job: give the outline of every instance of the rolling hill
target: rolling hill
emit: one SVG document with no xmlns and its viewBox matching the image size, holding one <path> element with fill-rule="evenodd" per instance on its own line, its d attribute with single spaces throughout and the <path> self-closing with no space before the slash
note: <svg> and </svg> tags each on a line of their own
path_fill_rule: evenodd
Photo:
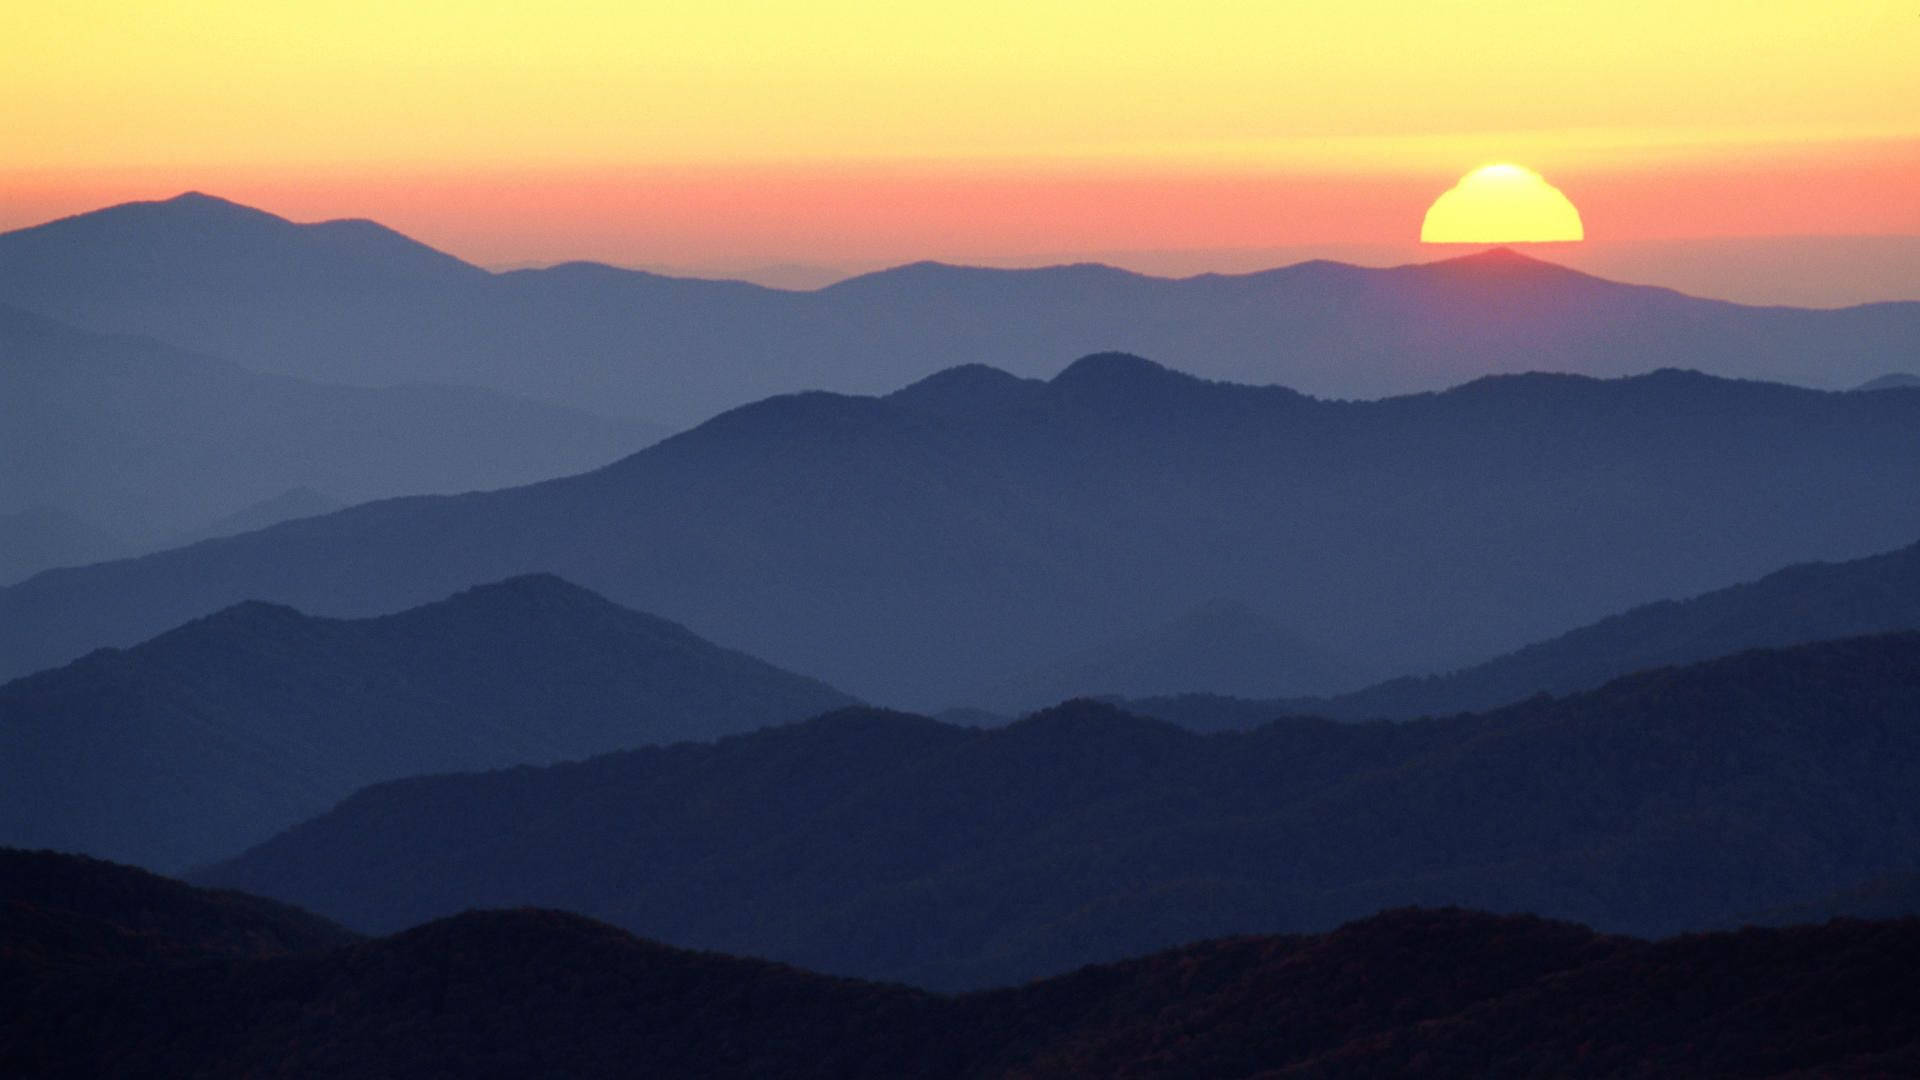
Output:
<svg viewBox="0 0 1920 1080">
<path fill-rule="evenodd" d="M 374 781 L 430 772 L 546 763 L 657 742 L 711 738 L 808 717 L 851 702 L 832 688 L 708 643 L 671 622 L 624 609 L 553 577 L 535 576 L 490 584 L 396 616 L 346 621 L 319 618 L 260 602 L 237 605 L 126 650 L 101 650 L 69 665 L 0 685 L 0 844 L 76 851 L 173 871 L 238 852 Z"/>
<path fill-rule="evenodd" d="M 236 956 L 221 932 L 243 897 L 143 888 L 154 899 L 139 930 L 84 888 L 122 893 L 127 872 L 100 863 L 58 867 L 71 886 L 66 901 L 0 904 L 0 988 L 17 1005 L 0 1016 L 0 1067 L 19 1077 L 100 1075 L 527 1076 L 1138 1077 L 1318 1075 L 1890 1075 L 1920 1061 L 1912 996 L 1893 993 L 1920 960 L 1920 923 L 1913 920 L 1719 933 L 1655 942 L 1600 936 L 1570 924 L 1458 911 L 1393 910 L 1322 935 L 1213 940 L 1020 987 L 953 997 L 823 976 L 775 964 L 668 948 L 573 915 L 535 910 L 472 912 L 371 942 Z M 48 872 L 48 857 L 0 851 L 0 867 Z"/>
<path fill-rule="evenodd" d="M 418 778 L 366 788 L 332 810 L 200 875 L 200 880 L 293 902 L 368 932 L 386 932 L 475 906 L 534 905 L 572 909 L 677 945 L 768 957 L 824 971 L 950 989 L 1007 983 L 1221 934 L 1320 930 L 1389 906 L 1452 904 L 1573 919 L 1602 929 L 1653 935 L 1703 928 L 1913 866 L 1920 828 L 1913 798 L 1920 770 L 1920 633 L 1762 651 L 1620 679 L 1597 691 L 1475 715 L 1402 724 L 1285 720 L 1251 732 L 1202 736 L 1090 702 L 1070 703 L 999 729 L 964 729 L 902 714 L 855 710 L 711 744 L 648 749 L 541 769 Z"/>
<path fill-rule="evenodd" d="M 1895 359 L 1920 353 L 1920 303 L 1886 303 L 1832 311 L 1743 306 L 1604 280 L 1505 251 L 1383 270 L 1317 261 L 1256 273 L 1166 280 L 1090 264 L 1007 271 L 918 262 L 803 293 L 579 264 L 490 274 L 366 220 L 302 225 L 200 193 L 161 201 L 125 204 L 0 235 L 0 301 L 83 326 L 140 334 L 298 377 L 364 385 L 451 381 L 684 427 L 766 395 L 811 389 L 875 394 L 958 364 L 986 362 L 1029 377 L 1051 371 L 1061 358 L 1107 348 L 1155 356 L 1201 376 L 1258 384 L 1281 383 L 1319 396 L 1370 397 L 1440 389 L 1484 374 L 1542 370 L 1616 376 L 1676 367 L 1844 389 L 1884 373 Z"/>
<path fill-rule="evenodd" d="M 1912 395 L 1827 393 L 1671 371 L 1613 381 L 1542 375 L 1489 378 L 1443 393 L 1352 404 L 1196 379 L 1131 356 L 1084 357 L 1044 383 L 980 367 L 954 369 L 880 399 L 805 393 L 744 406 L 593 473 L 489 493 L 383 501 L 130 561 L 50 572 L 0 592 L 0 674 L 21 675 L 105 645 L 126 645 L 231 604 L 256 598 L 336 617 L 392 612 L 516 573 L 549 572 L 875 701 L 938 709 L 1054 657 L 1095 648 L 1122 627 L 1145 626 L 1222 595 L 1281 622 L 1306 645 L 1351 663 L 1354 683 L 1464 666 L 1644 603 L 1728 586 L 1797 562 L 1864 557 L 1920 537 L 1920 399 Z"/>
</svg>

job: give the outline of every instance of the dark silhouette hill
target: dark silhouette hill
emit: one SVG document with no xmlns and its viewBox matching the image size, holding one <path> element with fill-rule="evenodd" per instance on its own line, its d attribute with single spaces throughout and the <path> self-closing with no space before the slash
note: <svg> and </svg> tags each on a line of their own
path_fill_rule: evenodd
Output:
<svg viewBox="0 0 1920 1080">
<path fill-rule="evenodd" d="M 378 389 L 332 386 L 257 372 L 148 339 L 87 333 L 16 309 L 0 307 L 0 461 L 0 514 L 48 506 L 148 548 L 182 534 L 213 531 L 216 521 L 307 486 L 343 501 L 510 486 L 598 466 L 655 441 L 664 431 L 638 422 L 614 420 L 467 387 L 415 385 Z M 16 574 L 105 557 L 86 544 L 51 552 L 68 558 L 16 569 Z"/>
<path fill-rule="evenodd" d="M 780 965 L 665 947 L 574 915 L 536 910 L 470 912 L 379 940 L 277 956 L 236 958 L 219 946 L 200 948 L 200 922 L 162 916 L 173 950 L 90 952 L 85 942 L 120 931 L 79 894 L 73 910 L 0 906 L 1 975 L 18 1005 L 0 1016 L 0 1065 L 12 1076 L 151 1075 L 456 1076 L 1223 1077 L 1290 1075 L 1890 1075 L 1920 1060 L 1912 995 L 1895 992 L 1920 958 L 1920 923 L 1914 920 L 1716 933 L 1656 942 L 1601 936 L 1569 924 L 1456 910 L 1387 912 L 1321 935 L 1208 941 L 1015 988 L 945 998 L 902 986 L 835 979 Z M 236 900 L 185 891 L 172 902 L 187 911 Z M 110 866 L 78 864 L 69 876 L 117 885 Z"/>
<path fill-rule="evenodd" d="M 1216 598 L 1146 632 L 1123 635 L 1087 651 L 1050 662 L 990 688 L 970 699 L 987 708 L 1017 714 L 1072 698 L 1108 694 L 1131 697 L 1167 694 L 1197 688 L 1244 697 L 1272 697 L 1335 690 L 1353 684 L 1352 667 L 1242 604 Z"/>
<path fill-rule="evenodd" d="M 1439 389 L 1479 375 L 1537 369 L 1619 377 L 1674 366 L 1843 389 L 1885 372 L 1890 358 L 1920 353 L 1920 303 L 1877 304 L 1832 311 L 1743 306 L 1604 280 L 1502 250 L 1383 271 L 1318 261 L 1250 274 L 1163 279 L 1091 264 L 1008 271 L 917 262 L 801 293 L 577 263 L 492 275 L 364 220 L 301 225 L 216 198 L 192 193 L 164 201 L 127 204 L 0 235 L 0 301 L 89 327 L 145 335 L 298 377 L 345 383 L 458 382 L 684 426 L 766 395 L 812 389 L 875 394 L 958 364 L 986 362 L 1028 377 L 1051 372 L 1061 357 L 1114 348 L 1157 357 L 1193 374 L 1255 384 L 1280 383 L 1322 396 L 1369 397 Z"/>
<path fill-rule="evenodd" d="M 745 406 L 593 473 L 498 492 L 380 502 L 131 561 L 47 573 L 0 592 L 0 672 L 18 674 L 66 661 L 100 645 L 125 645 L 241 600 L 264 599 L 335 617 L 395 611 L 510 575 L 550 570 L 632 608 L 657 612 L 790 669 L 813 673 L 866 699 L 938 709 L 1034 666 L 1223 595 L 1279 621 L 1307 645 L 1353 664 L 1355 684 L 1411 673 L 1456 669 L 1647 602 L 1725 587 L 1797 562 L 1858 558 L 1920 537 L 1920 400 L 1910 395 L 1827 393 L 1671 371 L 1615 381 L 1544 375 L 1489 378 L 1447 392 L 1368 403 L 1321 402 L 1286 390 L 1204 382 L 1126 355 L 1095 355 L 1040 383 L 976 367 L 946 373 L 881 399 L 806 393 Z"/>
<path fill-rule="evenodd" d="M 87 961 L 180 958 L 197 954 L 256 958 L 328 949 L 357 941 L 359 936 L 317 916 L 267 899 L 236 892 L 196 888 L 140 869 L 71 854 L 0 848 L 0 983 Z"/>
<path fill-rule="evenodd" d="M 1874 378 L 1854 388 L 1859 391 L 1874 391 L 1892 389 L 1905 389 L 1920 388 L 1920 375 L 1905 373 L 1893 373 Z"/>
<path fill-rule="evenodd" d="M 1123 707 L 1199 730 L 1249 728 L 1281 715 L 1319 715 L 1353 719 L 1408 718 L 1487 709 L 1540 693 L 1561 694 L 1590 689 L 1632 671 L 1697 662 L 1760 647 L 1779 647 L 1842 637 L 1920 629 L 1920 543 L 1890 552 L 1841 563 L 1795 565 L 1750 582 L 1679 601 L 1657 601 L 1472 667 L 1441 676 L 1403 677 L 1338 697 L 1264 700 L 1218 695 L 1156 696 L 1123 701 Z"/>
<path fill-rule="evenodd" d="M 1536 912 L 1624 932 L 1658 934 L 1705 927 L 1914 865 L 1920 822 L 1912 797 L 1920 767 L 1920 633 L 1762 651 L 1629 677 L 1587 694 L 1528 702 L 1491 713 L 1403 724 L 1286 720 L 1249 732 L 1203 736 L 1083 700 L 989 731 L 859 709 L 721 742 L 623 753 L 544 769 L 420 778 L 375 786 L 204 875 L 203 881 L 277 897 L 377 933 L 474 906 L 563 906 L 678 945 L 769 957 L 822 970 L 948 988 L 1003 983 L 1227 933 L 1319 930 L 1382 908 L 1417 902 Z"/>
<path fill-rule="evenodd" d="M 650 743 L 719 736 L 804 718 L 851 702 L 832 688 L 706 642 L 674 623 L 622 608 L 549 575 L 509 579 L 393 616 L 347 621 L 311 617 L 287 607 L 256 602 L 237 605 L 126 650 L 109 650 L 0 686 L 0 844 L 79 851 L 157 868 L 176 869 L 234 854 L 329 806 L 365 783 L 422 773 L 546 763 Z"/>
</svg>

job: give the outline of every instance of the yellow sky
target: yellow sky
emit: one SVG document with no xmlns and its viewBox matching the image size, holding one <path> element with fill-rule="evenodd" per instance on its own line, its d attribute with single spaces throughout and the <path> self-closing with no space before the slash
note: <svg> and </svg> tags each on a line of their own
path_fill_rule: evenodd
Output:
<svg viewBox="0 0 1920 1080">
<path fill-rule="evenodd" d="M 369 216 L 458 255 L 495 267 L 590 257 L 620 264 L 731 268 L 790 262 L 872 266 L 923 258 L 982 261 L 1150 252 L 1413 244 L 1427 205 L 1474 167 L 1505 160 L 1536 168 L 1580 208 L 1589 247 L 1692 237 L 1920 236 L 1920 0 L 1587 0 L 1052 3 L 1040 0 L 599 3 L 4 0 L 0 15 L 0 230 L 120 202 L 203 189 L 299 220 Z M 1859 296 L 1911 291 L 1898 268 Z"/>
<path fill-rule="evenodd" d="M 18 0 L 0 7 L 0 92 L 10 166 L 43 168 L 193 166 L 557 166 L 842 160 L 1139 160 L 1202 170 L 1223 160 L 1315 168 L 1420 169 L 1490 147 L 1543 168 L 1594 153 L 1616 159 L 1667 147 L 1920 137 L 1920 12 L 1910 0 L 1555 2 L 1072 3 L 1015 2 L 439 3 Z"/>
</svg>

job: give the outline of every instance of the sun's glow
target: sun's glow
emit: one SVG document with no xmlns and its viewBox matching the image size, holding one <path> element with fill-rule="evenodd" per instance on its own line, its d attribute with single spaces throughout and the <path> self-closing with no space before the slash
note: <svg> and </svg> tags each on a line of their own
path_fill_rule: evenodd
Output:
<svg viewBox="0 0 1920 1080">
<path fill-rule="evenodd" d="M 1492 244 L 1581 241 L 1585 230 L 1577 209 L 1563 193 L 1531 169 L 1504 162 L 1475 169 L 1435 200 L 1425 215 L 1421 231 L 1421 242 Z"/>
</svg>

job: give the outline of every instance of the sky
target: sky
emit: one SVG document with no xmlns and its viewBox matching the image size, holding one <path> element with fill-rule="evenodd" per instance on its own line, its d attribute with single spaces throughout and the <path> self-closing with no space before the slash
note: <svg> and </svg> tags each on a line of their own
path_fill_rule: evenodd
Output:
<svg viewBox="0 0 1920 1080">
<path fill-rule="evenodd" d="M 1588 240 L 1563 261 L 1607 262 L 1662 249 L 1709 263 L 1772 238 L 1862 238 L 1878 255 L 1826 290 L 1841 298 L 1917 290 L 1920 239 L 1920 196 L 1920 11 L 1916 0 L 1512 2 L 1017 3 L 622 3 L 112 2 L 25 0 L 0 7 L 0 228 L 13 228 L 117 202 L 203 190 L 301 220 L 368 216 L 484 266 L 538 265 L 575 258 L 698 271 L 870 267 L 922 258 L 1006 264 L 1091 257 L 1167 272 L 1251 268 L 1243 263 L 1317 253 L 1380 263 L 1452 253 L 1416 244 L 1425 208 L 1473 167 L 1508 160 L 1539 171 L 1579 207 Z"/>
</svg>

